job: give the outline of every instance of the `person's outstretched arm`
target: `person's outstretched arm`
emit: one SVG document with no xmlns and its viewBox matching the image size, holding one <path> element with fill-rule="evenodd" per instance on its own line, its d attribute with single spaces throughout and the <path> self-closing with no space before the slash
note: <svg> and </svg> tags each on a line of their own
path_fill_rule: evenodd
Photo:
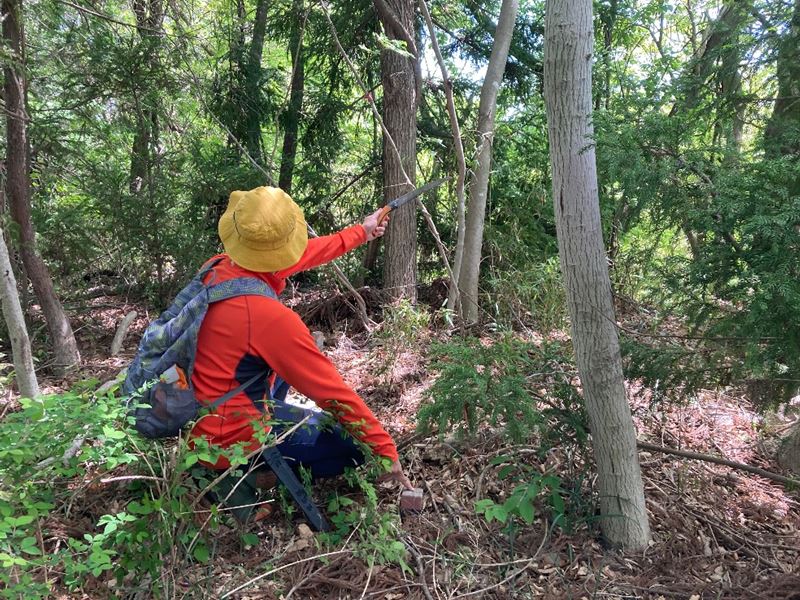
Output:
<svg viewBox="0 0 800 600">
<path fill-rule="evenodd" d="M 377 220 L 380 209 L 366 218 L 362 224 L 354 225 L 334 234 L 309 239 L 305 252 L 296 264 L 286 269 L 275 273 L 278 278 L 285 278 L 302 271 L 308 270 L 327 263 L 333 260 L 366 242 L 382 236 L 388 223 L 388 217 L 379 226 Z"/>
<path fill-rule="evenodd" d="M 264 326 L 264 331 L 258 331 L 254 337 L 257 341 L 254 346 L 260 356 L 289 384 L 322 408 L 329 411 L 359 439 L 370 446 L 377 455 L 390 459 L 393 463 L 392 469 L 385 477 L 399 482 L 406 488 L 412 487 L 400 464 L 395 443 L 362 399 L 345 383 L 332 363 L 317 347 L 308 329 L 297 314 L 283 306 L 281 317 Z"/>
</svg>

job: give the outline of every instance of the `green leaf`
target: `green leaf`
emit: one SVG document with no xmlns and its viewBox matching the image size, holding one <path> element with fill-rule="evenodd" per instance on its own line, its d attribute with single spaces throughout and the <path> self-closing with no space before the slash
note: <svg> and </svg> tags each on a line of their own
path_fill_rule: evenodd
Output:
<svg viewBox="0 0 800 600">
<path fill-rule="evenodd" d="M 106 438 L 120 440 L 126 438 L 126 433 L 120 430 L 114 429 L 104 424 L 103 429 L 103 433 Z"/>
<path fill-rule="evenodd" d="M 513 473 L 516 467 L 513 465 L 506 465 L 501 468 L 498 472 L 498 478 L 502 480 L 506 478 Z"/>
<path fill-rule="evenodd" d="M 7 553 L 3 552 L 0 555 L 0 566 L 7 568 L 11 567 L 14 563 L 15 557 Z"/>
<path fill-rule="evenodd" d="M 35 537 L 30 536 L 23 539 L 20 544 L 20 549 L 27 554 L 34 555 L 40 555 L 41 553 L 40 549 L 37 546 L 37 541 Z"/>
<path fill-rule="evenodd" d="M 524 500 L 518 505 L 517 510 L 519 515 L 526 523 L 530 525 L 533 521 L 534 517 L 534 507 L 532 503 L 528 500 Z"/>
<path fill-rule="evenodd" d="M 210 556 L 209 550 L 206 545 L 202 543 L 198 543 L 195 547 L 193 553 L 194 558 L 198 561 L 203 563 L 207 562 Z"/>
<path fill-rule="evenodd" d="M 6 521 L 10 523 L 13 527 L 30 524 L 34 521 L 34 515 L 23 515 L 19 517 L 6 518 Z"/>
<path fill-rule="evenodd" d="M 487 512 L 487 521 L 490 522 L 492 517 L 504 524 L 506 523 L 508 518 L 509 514 L 505 507 L 501 505 L 497 505 L 489 512 Z"/>
<path fill-rule="evenodd" d="M 258 536 L 252 533 L 246 533 L 242 535 L 242 540 L 246 547 L 253 547 L 259 545 L 259 540 Z"/>
<path fill-rule="evenodd" d="M 556 513 L 560 514 L 564 514 L 565 510 L 565 504 L 563 499 L 557 491 L 553 490 L 551 493 L 551 504 Z"/>
</svg>

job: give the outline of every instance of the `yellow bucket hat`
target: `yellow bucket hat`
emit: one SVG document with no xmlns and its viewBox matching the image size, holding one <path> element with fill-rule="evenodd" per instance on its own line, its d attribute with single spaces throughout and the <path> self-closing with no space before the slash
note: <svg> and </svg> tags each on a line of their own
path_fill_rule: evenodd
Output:
<svg viewBox="0 0 800 600">
<path fill-rule="evenodd" d="M 282 189 L 271 187 L 258 187 L 249 191 L 235 191 L 231 193 L 226 211 L 219 220 L 218 231 L 226 253 L 239 265 L 249 270 L 259 272 L 270 272 L 282 270 L 297 263 L 305 250 L 308 242 L 307 227 L 302 210 Z"/>
</svg>

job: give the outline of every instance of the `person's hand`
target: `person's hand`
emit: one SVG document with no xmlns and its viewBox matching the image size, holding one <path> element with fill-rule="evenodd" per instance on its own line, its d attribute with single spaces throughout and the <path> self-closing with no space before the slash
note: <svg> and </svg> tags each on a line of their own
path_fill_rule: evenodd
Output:
<svg viewBox="0 0 800 600">
<path fill-rule="evenodd" d="M 410 490 L 414 489 L 414 487 L 409 479 L 405 474 L 399 460 L 397 460 L 392 463 L 390 471 L 382 475 L 378 478 L 378 482 L 391 481 L 398 481 L 406 489 Z"/>
<path fill-rule="evenodd" d="M 389 217 L 388 214 L 380 224 L 378 222 L 378 217 L 382 209 L 378 209 L 377 211 L 365 218 L 364 222 L 362 224 L 363 228 L 365 229 L 367 241 L 371 241 L 384 235 L 387 226 L 389 221 Z"/>
</svg>

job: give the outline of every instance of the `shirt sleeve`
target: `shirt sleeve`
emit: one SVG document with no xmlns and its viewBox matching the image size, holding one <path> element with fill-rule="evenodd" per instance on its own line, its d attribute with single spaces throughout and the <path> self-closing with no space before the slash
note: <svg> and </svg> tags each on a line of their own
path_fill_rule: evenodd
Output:
<svg viewBox="0 0 800 600">
<path fill-rule="evenodd" d="M 356 437 L 371 446 L 378 455 L 397 461 L 398 455 L 395 443 L 362 399 L 345 383 L 332 363 L 317 347 L 308 329 L 299 317 L 288 308 L 283 307 L 281 316 L 270 323 L 259 336 L 254 348 L 283 379 L 322 408 L 334 414 L 338 420 L 347 426 Z"/>
<path fill-rule="evenodd" d="M 286 269 L 275 273 L 276 277 L 285 279 L 294 274 L 302 271 L 311 269 L 329 262 L 364 243 L 366 239 L 366 233 L 362 225 L 358 224 L 347 228 L 335 234 L 309 239 L 306 250 L 297 263 Z"/>
</svg>

